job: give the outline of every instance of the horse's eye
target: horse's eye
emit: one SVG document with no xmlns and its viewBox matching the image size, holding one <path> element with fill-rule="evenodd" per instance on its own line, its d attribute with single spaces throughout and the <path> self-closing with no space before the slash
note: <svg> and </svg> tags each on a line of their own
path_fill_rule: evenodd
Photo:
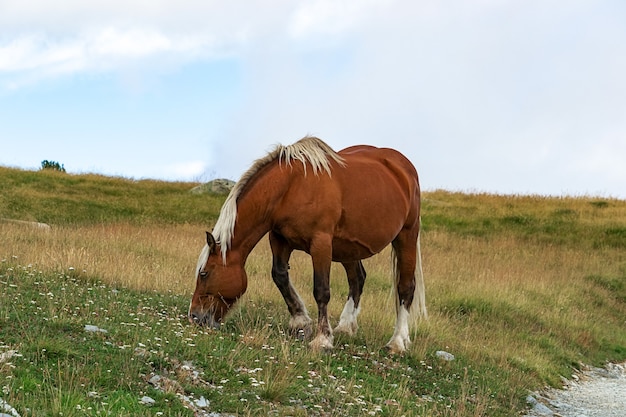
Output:
<svg viewBox="0 0 626 417">
<path fill-rule="evenodd" d="M 204 271 L 200 272 L 199 274 L 201 278 L 206 278 L 206 277 L 208 274 L 208 272 Z"/>
</svg>

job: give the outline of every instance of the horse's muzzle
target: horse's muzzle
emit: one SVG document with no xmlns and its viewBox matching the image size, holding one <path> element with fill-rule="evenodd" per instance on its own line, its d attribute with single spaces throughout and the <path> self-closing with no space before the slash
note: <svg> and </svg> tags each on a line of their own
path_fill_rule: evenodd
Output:
<svg viewBox="0 0 626 417">
<path fill-rule="evenodd" d="M 199 325 L 199 326 L 212 328 L 213 329 L 219 329 L 221 324 L 220 322 L 215 320 L 211 314 L 205 313 L 201 313 L 189 312 L 188 319 L 190 323 Z"/>
</svg>

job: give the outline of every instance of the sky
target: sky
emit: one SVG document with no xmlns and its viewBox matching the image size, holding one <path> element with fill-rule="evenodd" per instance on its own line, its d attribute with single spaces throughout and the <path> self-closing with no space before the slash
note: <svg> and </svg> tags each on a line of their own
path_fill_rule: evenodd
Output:
<svg viewBox="0 0 626 417">
<path fill-rule="evenodd" d="M 359 143 L 395 148 L 405 154 L 416 166 L 423 190 L 445 189 L 452 191 L 561 196 L 593 196 L 626 199 L 626 2 L 619 0 L 184 0 L 175 2 L 163 0 L 61 0 L 0 0 L 0 165 L 38 170 L 43 160 L 60 162 L 70 174 L 93 173 L 131 178 L 176 181 L 206 181 L 217 178 L 238 179 L 256 159 L 262 157 L 277 144 L 291 144 L 306 135 L 316 135 L 337 150 Z"/>
</svg>

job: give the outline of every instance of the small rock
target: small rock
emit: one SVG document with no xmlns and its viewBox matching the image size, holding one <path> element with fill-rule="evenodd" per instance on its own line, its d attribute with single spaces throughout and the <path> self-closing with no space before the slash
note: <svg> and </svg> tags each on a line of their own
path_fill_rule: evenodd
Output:
<svg viewBox="0 0 626 417">
<path fill-rule="evenodd" d="M 526 399 L 526 401 L 532 408 L 535 415 L 540 416 L 553 416 L 554 414 L 552 410 L 543 404 L 538 401 L 533 396 L 529 395 Z"/>
<path fill-rule="evenodd" d="M 0 417 L 20 417 L 19 413 L 10 405 L 1 398 L 0 399 Z M 10 414 L 3 413 L 2 411 L 9 413 Z"/>
<path fill-rule="evenodd" d="M 156 401 L 150 397 L 146 396 L 144 396 L 140 399 L 139 403 L 145 405 L 150 406 L 154 405 Z"/>
<path fill-rule="evenodd" d="M 195 405 L 200 408 L 205 408 L 209 407 L 210 403 L 208 400 L 206 400 L 202 395 L 199 399 L 194 401 Z"/>
<path fill-rule="evenodd" d="M 108 331 L 97 326 L 93 325 L 85 325 L 84 330 L 84 331 L 89 332 L 95 332 L 108 333 Z"/>
<path fill-rule="evenodd" d="M 148 352 L 145 348 L 138 347 L 134 349 L 135 356 L 136 355 L 142 357 L 147 356 Z"/>
<path fill-rule="evenodd" d="M 151 377 L 148 382 L 152 385 L 157 387 L 159 386 L 162 379 L 163 378 L 159 375 L 155 375 Z"/>
<path fill-rule="evenodd" d="M 456 357 L 452 354 L 445 351 L 437 351 L 436 353 L 436 357 L 445 361 L 453 361 L 455 358 Z"/>
<path fill-rule="evenodd" d="M 224 195 L 228 194 L 235 184 L 235 182 L 231 180 L 225 179 L 216 179 L 207 183 L 199 185 L 189 191 L 193 194 L 203 194 L 207 193 L 220 194 Z"/>
</svg>

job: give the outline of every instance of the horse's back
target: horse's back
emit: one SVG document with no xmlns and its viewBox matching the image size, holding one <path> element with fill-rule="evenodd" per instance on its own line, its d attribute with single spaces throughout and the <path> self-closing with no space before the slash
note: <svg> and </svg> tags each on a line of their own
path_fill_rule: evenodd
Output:
<svg viewBox="0 0 626 417">
<path fill-rule="evenodd" d="M 406 191 L 419 193 L 419 181 L 417 172 L 413 164 L 403 154 L 396 150 L 391 148 L 380 148 L 368 145 L 356 145 L 344 149 L 338 152 L 346 160 L 348 167 L 358 164 L 370 165 L 381 164 L 393 173 L 399 181 L 408 182 L 407 186 L 410 187 Z"/>
</svg>

